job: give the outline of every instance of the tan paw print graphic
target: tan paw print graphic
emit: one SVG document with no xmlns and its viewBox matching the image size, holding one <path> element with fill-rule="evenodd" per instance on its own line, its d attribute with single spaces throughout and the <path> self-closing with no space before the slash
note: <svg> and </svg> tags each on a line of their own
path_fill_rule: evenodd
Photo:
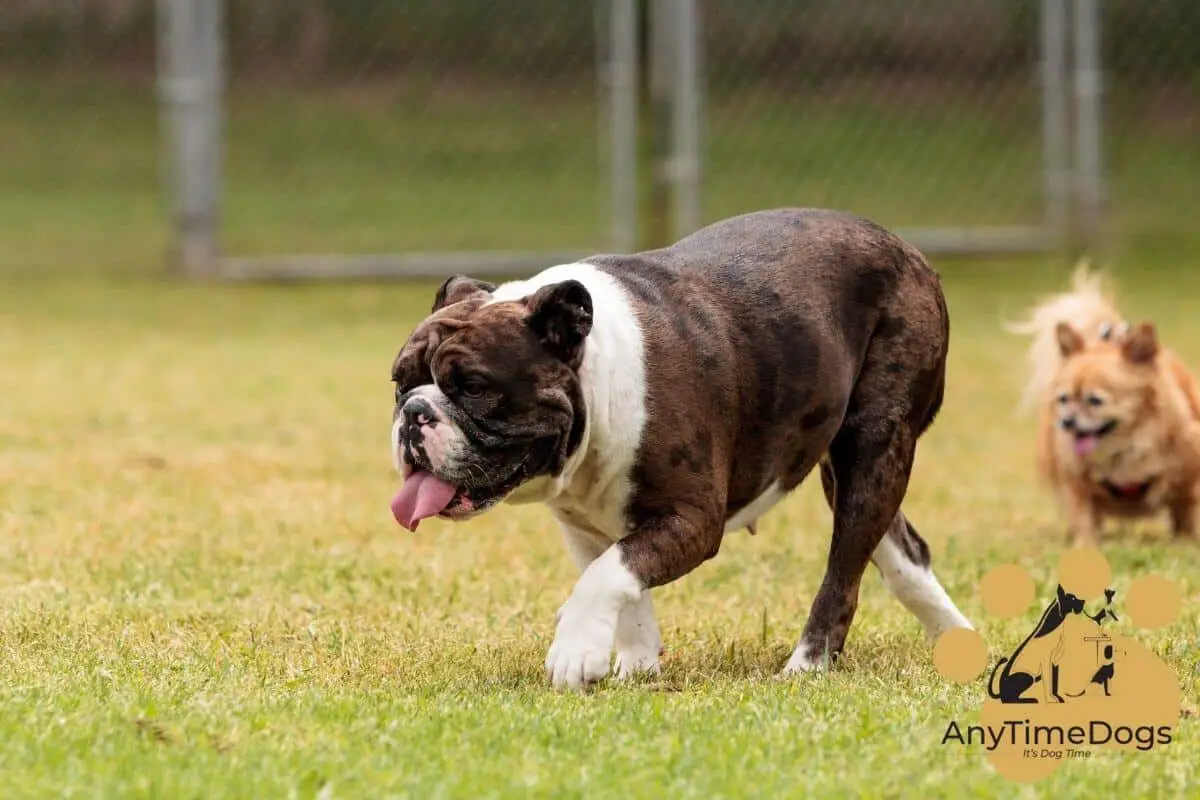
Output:
<svg viewBox="0 0 1200 800">
<path fill-rule="evenodd" d="M 1166 579 L 1152 575 L 1134 579 L 1121 603 L 1111 585 L 1111 567 L 1097 549 L 1075 549 L 1061 556 L 1055 592 L 1043 598 L 1034 616 L 1035 586 L 1029 574 L 1015 564 L 998 567 L 985 576 L 979 589 L 987 612 L 1000 618 L 1027 618 L 1032 626 L 1022 640 L 1011 644 L 986 675 L 986 695 L 978 725 L 951 719 L 941 742 L 947 746 L 982 747 L 998 773 L 1016 781 L 1035 781 L 1050 775 L 1066 761 L 1091 759 L 1101 748 L 1142 754 L 1170 744 L 1180 715 L 1181 693 L 1177 675 L 1151 651 L 1133 638 L 1114 633 L 1110 624 L 1127 621 L 1137 628 L 1156 629 L 1175 620 L 1181 603 L 1181 592 Z M 953 629 L 940 636 L 934 648 L 934 664 L 942 676 L 962 684 L 976 680 L 989 667 L 987 645 L 975 630 Z"/>
</svg>

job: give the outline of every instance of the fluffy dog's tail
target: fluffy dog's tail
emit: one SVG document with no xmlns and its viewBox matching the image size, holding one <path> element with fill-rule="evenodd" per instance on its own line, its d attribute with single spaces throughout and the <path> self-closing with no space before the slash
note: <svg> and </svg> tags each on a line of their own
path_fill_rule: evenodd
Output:
<svg viewBox="0 0 1200 800">
<path fill-rule="evenodd" d="M 1043 400 L 1050 387 L 1061 364 L 1062 358 L 1057 340 L 1056 329 L 1060 322 L 1069 323 L 1088 342 L 1098 341 L 1110 331 L 1114 332 L 1125 324 L 1101 276 L 1091 271 L 1088 262 L 1078 263 L 1073 276 L 1071 290 L 1048 297 L 1033 308 L 1026 319 L 1006 326 L 1010 332 L 1033 337 L 1027 355 L 1029 373 L 1022 397 L 1021 408 L 1027 409 Z"/>
</svg>

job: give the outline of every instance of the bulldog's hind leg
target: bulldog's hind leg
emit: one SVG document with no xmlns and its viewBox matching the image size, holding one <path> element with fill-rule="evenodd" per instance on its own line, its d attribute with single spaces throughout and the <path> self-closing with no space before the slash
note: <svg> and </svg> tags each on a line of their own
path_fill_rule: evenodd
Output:
<svg viewBox="0 0 1200 800">
<path fill-rule="evenodd" d="M 928 546 L 905 517 L 902 511 L 898 511 L 887 531 L 872 555 L 871 560 L 876 567 L 889 591 L 918 618 L 931 638 L 935 638 L 947 629 L 955 627 L 972 627 L 949 597 L 931 569 L 931 559 Z M 833 510 L 836 487 L 832 467 L 826 459 L 821 464 L 821 479 L 827 502 Z"/>
<path fill-rule="evenodd" d="M 901 512 L 897 512 L 892 524 L 872 556 L 872 560 L 889 591 L 921 622 L 930 638 L 934 639 L 950 628 L 969 628 L 973 627 L 952 601 L 932 571 L 928 547 Z"/>
<path fill-rule="evenodd" d="M 927 624 L 938 624 L 962 616 L 942 609 L 934 613 L 926 608 L 931 586 L 924 573 L 922 549 L 906 525 L 896 531 L 902 540 L 887 535 L 898 518 L 901 501 L 906 493 L 917 441 L 938 411 L 944 389 L 944 347 L 931 337 L 906 337 L 901 341 L 876 338 L 869 347 L 841 425 L 828 448 L 828 463 L 823 480 L 833 508 L 834 524 L 826 572 L 797 647 L 784 672 L 806 671 L 826 664 L 841 653 L 857 607 L 860 585 L 867 563 L 878 555 L 877 565 L 888 566 L 892 589 L 912 608 L 928 615 Z"/>
<path fill-rule="evenodd" d="M 907 430 L 844 425 L 831 443 L 829 456 L 837 489 L 834 500 L 834 526 L 825 576 L 817 593 L 799 643 L 785 667 L 785 673 L 800 672 L 825 666 L 841 653 L 857 607 L 861 580 L 867 565 L 897 513 L 906 488 L 913 455 L 913 437 Z"/>
</svg>

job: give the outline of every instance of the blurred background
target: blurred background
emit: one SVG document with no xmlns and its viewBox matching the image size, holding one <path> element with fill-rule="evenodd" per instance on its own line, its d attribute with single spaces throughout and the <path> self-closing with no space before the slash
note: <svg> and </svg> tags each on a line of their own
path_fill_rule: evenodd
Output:
<svg viewBox="0 0 1200 800">
<path fill-rule="evenodd" d="M 655 246 L 719 217 L 775 205 L 820 205 L 852 210 L 899 229 L 935 256 L 1099 254 L 1120 264 L 1144 256 L 1192 264 L 1200 254 L 1197 180 L 1200 176 L 1200 4 L 1192 0 L 640 0 L 522 0 L 4 0 L 0 19 L 0 275 L 192 275 L 212 277 L 439 275 L 450 271 L 519 272 L 590 252 Z"/>
</svg>

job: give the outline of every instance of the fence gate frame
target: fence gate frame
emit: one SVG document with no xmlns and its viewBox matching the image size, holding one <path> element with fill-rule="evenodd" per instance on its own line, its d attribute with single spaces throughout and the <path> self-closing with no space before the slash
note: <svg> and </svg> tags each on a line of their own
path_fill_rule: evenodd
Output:
<svg viewBox="0 0 1200 800">
<path fill-rule="evenodd" d="M 225 0 L 156 0 L 159 104 L 164 184 L 171 210 L 171 262 L 178 274 L 195 279 L 262 281 L 440 278 L 462 272 L 484 275 L 522 275 L 549 265 L 573 261 L 596 252 L 596 248 L 560 251 L 488 251 L 402 252 L 376 255 L 292 254 L 246 257 L 225 255 L 220 248 L 225 82 Z M 601 99 L 600 127 L 607 131 L 609 150 L 609 248 L 618 253 L 667 243 L 646 241 L 639 232 L 644 204 L 637 179 L 646 169 L 668 206 L 669 228 L 656 234 L 678 238 L 700 227 L 703 217 L 704 60 L 699 0 L 594 0 L 598 52 L 597 89 Z M 1070 244 L 1093 247 L 1102 235 L 1104 206 L 1100 42 L 1100 0 L 1040 0 L 1038 83 L 1041 97 L 1043 219 L 1035 225 L 1000 227 L 914 227 L 897 231 L 927 254 L 963 256 L 1060 250 Z M 660 125 L 664 149 L 648 164 L 640 164 L 639 125 Z M 642 75 L 647 75 L 656 112 L 640 120 Z"/>
</svg>

